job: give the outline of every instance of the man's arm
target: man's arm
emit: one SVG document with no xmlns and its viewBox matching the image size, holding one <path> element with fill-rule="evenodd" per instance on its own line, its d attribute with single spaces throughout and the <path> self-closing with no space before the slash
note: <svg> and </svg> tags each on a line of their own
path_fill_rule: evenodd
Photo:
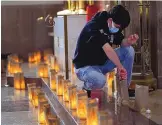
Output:
<svg viewBox="0 0 162 125">
<path fill-rule="evenodd" d="M 112 47 L 107 43 L 106 44 L 105 43 L 103 47 L 102 47 L 107 56 L 117 67 L 117 68 L 121 69 L 119 68 L 123 68 L 122 64 L 121 64 L 119 59 L 116 53 Z"/>
<path fill-rule="evenodd" d="M 112 47 L 107 43 L 106 44 L 105 43 L 103 47 L 102 47 L 108 58 L 116 65 L 120 78 L 121 79 L 127 79 L 127 72 L 120 62 L 120 61 L 116 53 Z"/>
</svg>

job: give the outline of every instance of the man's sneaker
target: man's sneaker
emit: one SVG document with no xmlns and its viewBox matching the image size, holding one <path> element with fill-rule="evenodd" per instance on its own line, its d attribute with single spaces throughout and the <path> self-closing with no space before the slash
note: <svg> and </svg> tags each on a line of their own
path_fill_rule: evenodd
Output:
<svg viewBox="0 0 162 125">
<path fill-rule="evenodd" d="M 88 90 L 83 87 L 82 90 L 85 90 L 87 93 L 88 98 L 91 98 L 91 90 Z"/>
</svg>

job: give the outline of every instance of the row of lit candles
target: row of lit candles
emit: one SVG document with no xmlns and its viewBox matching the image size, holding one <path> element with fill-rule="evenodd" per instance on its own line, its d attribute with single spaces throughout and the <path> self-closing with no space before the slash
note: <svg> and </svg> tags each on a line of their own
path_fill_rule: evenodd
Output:
<svg viewBox="0 0 162 125">
<path fill-rule="evenodd" d="M 107 120 L 105 116 L 107 116 L 106 113 L 100 113 L 98 111 L 98 101 L 95 99 L 92 100 L 87 98 L 87 93 L 84 91 L 77 91 L 76 86 L 69 81 L 71 80 L 64 80 L 64 76 L 58 73 L 56 70 L 52 69 L 50 73 L 50 87 L 55 93 L 59 98 L 61 97 L 62 102 L 69 111 L 75 111 L 76 113 L 72 114 L 77 116 L 79 125 L 80 124 L 95 125 L 99 124 L 101 125 L 99 122 L 107 122 Z M 23 73 L 16 73 L 14 76 L 14 85 L 15 89 L 25 89 L 25 83 Z M 35 100 L 38 100 L 38 94 L 32 95 L 34 94 L 29 94 L 29 99 L 32 100 L 32 104 L 36 107 L 37 107 L 39 103 Z M 48 65 L 46 64 L 42 64 L 43 69 L 41 68 L 39 69 L 39 73 L 42 69 L 44 74 L 42 75 L 40 74 L 41 77 L 48 77 L 48 69 Z M 40 91 L 40 88 L 33 87 L 29 88 L 28 86 L 28 89 L 29 93 L 39 93 Z M 74 72 L 73 65 L 71 69 L 72 75 Z M 105 117 L 105 120 L 99 120 L 100 117 Z M 41 93 L 40 92 L 40 97 L 41 97 Z M 108 79 L 111 80 L 113 79 Z M 113 86 L 108 86 L 111 87 Z M 100 114 L 99 116 L 98 113 Z M 46 74 L 45 72 L 46 70 Z M 104 125 L 103 123 L 102 124 L 103 125 Z"/>
<path fill-rule="evenodd" d="M 48 125 L 60 125 L 60 120 L 56 115 L 51 112 L 51 108 L 49 103 L 46 97 L 45 98 L 45 93 L 42 91 L 40 87 L 36 87 L 36 83 L 29 83 L 31 84 L 27 84 L 28 88 L 28 92 L 29 100 L 34 107 L 38 109 L 38 120 L 39 124 Z"/>
<path fill-rule="evenodd" d="M 32 63 L 36 64 L 40 63 L 42 60 L 41 61 L 42 57 L 41 52 L 39 51 L 35 51 L 37 52 L 29 53 L 28 56 L 28 60 L 29 64 L 34 64 Z M 52 55 L 53 55 L 53 53 L 51 49 L 47 49 L 43 51 L 43 59 L 46 64 L 50 63 L 49 62 L 49 56 Z"/>
<path fill-rule="evenodd" d="M 14 88 L 16 89 L 23 90 L 25 89 L 25 85 L 24 74 L 22 71 L 22 69 L 20 65 L 20 63 L 16 62 L 10 62 L 10 59 L 8 62 L 8 74 L 13 74 L 14 78 Z M 39 77 L 43 77 L 44 79 L 44 77 L 48 78 L 49 76 L 49 70 L 55 68 L 53 69 L 57 69 L 55 70 L 58 71 L 57 64 L 56 67 L 53 62 L 51 65 L 50 65 L 43 63 L 39 63 L 38 68 L 38 75 Z M 49 56 L 54 58 L 50 60 L 52 60 L 56 59 L 53 57 L 55 56 Z M 54 65 L 55 67 L 52 68 L 49 66 Z"/>
<path fill-rule="evenodd" d="M 41 55 L 40 51 L 35 51 L 37 52 L 29 53 L 28 56 L 28 62 L 31 63 L 37 63 L 41 62 Z"/>
<path fill-rule="evenodd" d="M 83 90 L 77 90 L 77 86 L 74 84 L 72 84 L 70 80 L 65 80 L 63 75 L 62 74 L 55 71 L 56 70 L 51 70 L 50 75 L 50 87 L 57 96 L 59 100 L 67 109 L 73 116 L 74 117 L 78 118 L 77 119 L 78 124 L 83 125 L 107 125 L 107 120 L 108 114 L 104 112 L 102 112 L 102 113 L 98 111 L 98 100 L 96 99 L 90 99 L 87 97 L 87 93 Z"/>
</svg>

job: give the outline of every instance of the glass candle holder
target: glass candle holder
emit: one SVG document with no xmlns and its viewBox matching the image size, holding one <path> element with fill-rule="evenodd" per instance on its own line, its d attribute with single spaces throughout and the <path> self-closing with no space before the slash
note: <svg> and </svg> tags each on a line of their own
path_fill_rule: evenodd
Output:
<svg viewBox="0 0 162 125">
<path fill-rule="evenodd" d="M 53 55 L 49 55 L 48 58 L 49 62 L 48 60 L 49 64 L 49 68 L 51 69 L 55 69 L 54 65 L 55 67 L 55 56 Z"/>
<path fill-rule="evenodd" d="M 13 61 L 18 63 L 20 61 L 18 55 L 16 54 L 12 54 L 8 56 L 8 60 Z"/>
<path fill-rule="evenodd" d="M 109 74 L 108 72 L 107 79 L 108 92 L 108 96 L 111 100 L 113 96 L 113 86 L 114 74 L 115 76 L 114 72 L 110 72 Z"/>
<path fill-rule="evenodd" d="M 91 99 L 88 101 L 87 110 L 87 125 L 98 125 L 98 99 Z"/>
<path fill-rule="evenodd" d="M 31 98 L 31 102 L 34 107 L 35 100 L 34 102 L 34 92 L 36 88 L 35 86 L 31 87 L 30 86 L 31 96 L 32 94 Z"/>
<path fill-rule="evenodd" d="M 64 85 L 63 94 L 63 98 L 64 102 L 69 102 L 68 88 L 70 84 L 71 86 L 71 84 L 70 80 L 64 80 Z"/>
<path fill-rule="evenodd" d="M 45 119 L 44 112 L 43 108 L 45 104 L 48 104 L 48 101 L 46 100 L 42 101 L 39 101 L 38 108 L 38 120 L 39 124 L 45 124 Z"/>
<path fill-rule="evenodd" d="M 39 63 L 40 61 L 41 63 L 41 52 L 40 51 L 36 51 L 34 54 L 34 58 L 35 62 Z"/>
<path fill-rule="evenodd" d="M 29 53 L 28 56 L 28 62 L 30 63 L 34 63 L 35 60 L 34 55 L 33 53 Z"/>
<path fill-rule="evenodd" d="M 38 66 L 38 76 L 42 78 L 47 78 L 48 76 L 48 65 L 43 63 L 40 63 Z"/>
<path fill-rule="evenodd" d="M 77 94 L 77 116 L 79 121 L 82 120 L 86 120 L 87 116 L 87 105 L 88 101 L 87 92 L 86 92 L 82 90 L 80 91 L 78 91 Z"/>
<path fill-rule="evenodd" d="M 54 91 L 56 92 L 56 78 L 57 72 L 53 69 L 54 70 L 50 70 L 50 88 Z"/>
<path fill-rule="evenodd" d="M 42 90 L 40 89 L 42 88 L 35 88 L 33 91 L 32 99 L 32 103 L 34 107 L 38 107 L 38 98 L 39 92 L 40 94 Z"/>
<path fill-rule="evenodd" d="M 50 107 L 51 109 L 50 104 L 44 104 L 43 107 L 43 111 L 45 119 L 45 124 L 47 124 L 48 120 L 49 115 L 50 117 L 51 112 Z"/>
<path fill-rule="evenodd" d="M 68 88 L 69 101 L 71 102 L 69 102 L 70 106 L 70 110 L 76 110 L 77 106 L 76 105 L 77 101 L 76 103 L 77 99 L 76 101 L 76 94 L 77 86 L 75 85 L 70 85 Z"/>
<path fill-rule="evenodd" d="M 28 93 L 28 97 L 30 102 L 32 100 L 32 96 L 31 89 L 29 88 L 34 87 L 36 87 L 36 83 L 29 83 L 28 85 L 27 83 Z"/>
<path fill-rule="evenodd" d="M 14 76 L 14 88 L 20 90 L 24 90 L 25 89 L 25 85 L 24 74 L 22 73 L 15 73 Z"/>
<path fill-rule="evenodd" d="M 21 63 L 10 61 L 8 63 L 9 66 L 8 67 L 9 71 L 8 71 L 10 75 L 13 75 L 15 73 L 21 73 L 22 72 Z"/>
<path fill-rule="evenodd" d="M 48 63 L 48 57 L 49 55 L 53 55 L 52 49 L 46 49 L 46 51 L 45 49 L 43 53 L 44 57 L 43 55 L 44 61 L 47 65 Z"/>
<path fill-rule="evenodd" d="M 56 86 L 57 90 L 56 88 L 56 94 L 59 96 L 63 96 L 64 82 L 64 76 L 59 74 L 56 76 Z"/>
<path fill-rule="evenodd" d="M 61 70 L 60 69 L 57 58 L 55 56 L 54 59 L 54 68 L 57 73 Z"/>
</svg>

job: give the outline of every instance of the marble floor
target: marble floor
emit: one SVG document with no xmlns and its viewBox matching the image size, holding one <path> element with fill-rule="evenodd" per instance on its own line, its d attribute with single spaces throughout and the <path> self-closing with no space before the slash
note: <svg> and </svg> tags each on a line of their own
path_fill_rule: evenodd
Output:
<svg viewBox="0 0 162 125">
<path fill-rule="evenodd" d="M 1 87 L 1 124 L 4 125 L 38 125 L 36 111 L 34 111 L 32 107 L 29 103 L 26 91 L 18 91 L 13 89 L 13 87 L 3 87 L 5 86 Z"/>
<path fill-rule="evenodd" d="M 7 83 L 6 73 L 1 73 L 1 124 L 4 125 L 38 125 L 37 116 L 37 111 L 33 108 L 29 102 L 27 92 L 26 90 L 20 90 L 22 91 L 16 90 L 12 87 L 7 86 L 6 87 Z"/>
<path fill-rule="evenodd" d="M 26 91 L 19 91 L 15 90 L 11 87 L 6 87 L 6 82 L 7 84 L 6 78 L 6 74 L 1 74 L 1 124 L 4 125 L 38 125 L 37 118 L 37 110 L 33 109 L 28 100 Z M 136 113 L 133 111 L 127 108 L 123 107 L 119 107 L 119 111 L 120 111 L 119 115 L 115 115 L 114 111 L 115 105 L 113 104 L 107 104 L 107 107 L 109 107 L 109 108 L 105 108 L 106 112 L 107 110 L 111 116 L 109 122 L 110 125 L 162 125 L 162 100 L 161 96 L 162 94 L 162 90 L 158 90 L 151 93 L 150 92 L 149 102 L 150 108 L 152 112 L 151 115 L 145 114 Z M 24 74 L 27 77 L 37 77 L 36 72 L 37 68 L 35 67 L 29 68 L 28 64 L 23 64 L 23 68 Z M 77 81 L 78 88 L 79 90 L 82 86 L 84 84 L 79 81 Z"/>
</svg>

